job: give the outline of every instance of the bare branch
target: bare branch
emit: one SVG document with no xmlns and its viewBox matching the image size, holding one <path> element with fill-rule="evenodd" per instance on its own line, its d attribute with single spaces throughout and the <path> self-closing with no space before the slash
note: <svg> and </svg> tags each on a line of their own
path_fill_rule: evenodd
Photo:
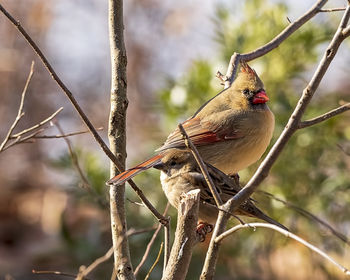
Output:
<svg viewBox="0 0 350 280">
<path fill-rule="evenodd" d="M 106 254 L 98 258 L 92 263 L 87 267 L 83 266 L 79 269 L 79 273 L 76 278 L 76 280 L 81 280 L 86 279 L 86 275 L 87 275 L 92 272 L 95 268 L 104 262 L 108 260 L 112 257 L 114 251 L 112 246 L 106 253 Z"/>
<path fill-rule="evenodd" d="M 78 158 L 75 152 L 74 152 L 70 141 L 69 138 L 63 138 L 65 141 L 67 145 L 70 156 L 73 164 L 78 172 L 79 175 L 82 181 L 82 185 L 84 189 L 91 189 L 90 183 L 89 182 L 82 170 L 79 163 Z M 61 127 L 57 121 L 53 123 L 55 124 L 55 125 L 61 134 L 63 135 L 64 133 Z"/>
<path fill-rule="evenodd" d="M 343 234 L 338 231 L 325 221 L 308 211 L 288 201 L 286 201 L 268 192 L 260 190 L 256 192 L 260 192 L 266 195 L 275 200 L 280 202 L 285 205 L 285 206 L 290 208 L 293 209 L 306 217 L 315 221 L 320 224 L 326 228 L 334 235 L 341 240 L 349 245 L 350 245 L 350 243 L 347 237 Z"/>
<path fill-rule="evenodd" d="M 163 270 L 163 274 L 165 273 L 166 267 L 168 263 L 170 255 L 170 215 L 168 218 L 168 223 L 164 225 L 164 255 Z M 168 201 L 167 207 L 171 205 L 170 204 Z"/>
<path fill-rule="evenodd" d="M 69 137 L 83 134 L 91 132 L 88 130 L 84 130 L 86 131 L 80 131 L 63 134 L 53 135 L 37 135 L 32 138 L 34 139 L 56 139 Z M 99 131 L 103 130 L 103 127 L 99 127 L 101 128 L 97 128 L 95 129 Z M 15 137 L 13 136 L 12 136 L 11 139 Z"/>
<path fill-rule="evenodd" d="M 112 161 L 110 165 L 110 177 L 114 177 L 118 171 L 121 172 L 125 169 L 126 151 L 126 112 L 128 103 L 127 96 L 127 84 L 126 73 L 127 59 L 124 41 L 123 4 L 123 0 L 109 0 L 108 14 L 109 20 L 109 38 L 111 58 L 111 86 L 110 101 L 111 99 L 109 120 L 108 135 L 111 150 L 116 156 L 118 162 Z M 111 185 L 109 190 L 110 196 L 110 205 L 111 227 L 114 252 L 114 269 L 119 280 L 124 280 L 135 279 L 129 251 L 128 238 L 124 238 L 127 227 L 125 208 L 125 185 L 119 186 Z"/>
<path fill-rule="evenodd" d="M 185 279 L 192 255 L 193 248 L 198 239 L 196 232 L 196 227 L 198 219 L 198 215 L 200 194 L 200 190 L 196 189 L 182 195 L 178 209 L 178 218 L 174 242 L 166 269 L 161 280 L 176 279 Z"/>
<path fill-rule="evenodd" d="M 147 280 L 149 277 L 154 268 L 158 262 L 159 262 L 160 258 L 163 248 L 164 242 L 162 242 L 160 248 L 156 259 L 154 263 L 151 267 L 145 278 L 145 280 Z"/>
<path fill-rule="evenodd" d="M 347 37 L 350 36 L 350 26 L 349 26 L 343 30 L 343 36 Z"/>
<path fill-rule="evenodd" d="M 16 138 L 20 137 L 25 134 L 30 132 L 43 126 L 50 122 L 57 115 L 63 110 L 63 107 L 60 107 L 59 109 L 47 118 L 43 120 L 39 123 L 18 133 L 12 135 L 11 138 Z"/>
<path fill-rule="evenodd" d="M 150 252 L 150 250 L 155 241 L 156 238 L 161 228 L 162 224 L 159 224 L 149 242 L 147 245 L 145 252 L 140 262 L 136 268 L 134 272 L 135 278 L 145 262 Z M 170 203 L 168 202 L 165 208 L 163 215 L 166 215 L 170 205 Z M 165 240 L 167 239 L 166 237 Z M 165 227 L 166 229 L 166 226 Z"/>
<path fill-rule="evenodd" d="M 18 21 L 0 4 L 0 10 L 8 19 L 18 30 L 27 41 L 47 69 L 53 79 L 63 91 L 74 107 L 83 121 L 91 132 L 95 139 L 101 147 L 105 153 L 116 165 L 120 167 L 120 171 L 123 169 L 121 165 L 118 160 L 110 150 L 104 142 L 102 138 L 98 133 L 86 115 L 83 111 L 70 90 L 66 86 L 56 73 L 51 65 L 48 61 L 44 54 Z"/>
<path fill-rule="evenodd" d="M 232 83 L 240 60 L 249 61 L 253 60 L 266 54 L 276 48 L 303 25 L 316 15 L 325 4 L 326 4 L 327 0 L 319 0 L 303 15 L 293 22 L 288 25 L 285 29 L 268 43 L 262 46 L 251 52 L 243 54 L 234 53 L 231 57 L 228 69 L 226 74 L 227 80 L 225 83 L 225 88 L 229 87 Z"/>
<path fill-rule="evenodd" d="M 219 71 L 217 71 L 216 76 L 221 82 L 222 85 L 224 85 L 227 80 L 227 77 L 224 75 Z"/>
<path fill-rule="evenodd" d="M 156 209 L 150 202 L 146 197 L 142 191 L 132 180 L 128 180 L 129 185 L 130 185 L 139 197 L 143 203 L 151 212 L 157 219 L 158 221 L 159 222 L 164 225 L 168 224 L 169 220 L 158 212 Z"/>
<path fill-rule="evenodd" d="M 71 102 L 81 118 L 93 135 L 96 141 L 101 147 L 105 153 L 116 166 L 119 172 L 124 171 L 124 168 L 115 155 L 112 153 L 96 130 L 91 123 L 86 115 L 83 111 L 80 106 L 77 102 L 72 93 L 65 85 L 56 73 L 53 68 L 37 45 L 21 25 L 20 22 L 13 18 L 11 14 L 0 4 L 0 10 L 10 21 L 19 31 L 33 49 L 38 56 L 41 60 L 53 79 L 60 87 Z M 131 179 L 127 181 L 130 185 L 139 196 L 140 198 L 149 209 L 154 216 L 162 223 L 165 224 L 167 223 L 167 219 L 160 214 L 145 197 L 142 192 Z M 124 103 L 124 106 L 127 106 L 127 103 Z"/>
<path fill-rule="evenodd" d="M 134 272 L 135 277 L 136 277 L 140 270 L 143 265 L 147 259 L 148 256 L 150 252 L 151 248 L 155 241 L 156 237 L 157 237 L 160 230 L 162 226 L 160 223 L 157 228 L 152 237 L 147 245 L 145 252 L 140 262 L 136 268 Z"/>
<path fill-rule="evenodd" d="M 92 263 L 87 267 L 83 266 L 79 268 L 79 273 L 76 277 L 76 280 L 82 280 L 87 278 L 85 277 L 89 274 L 101 264 L 106 261 L 110 259 L 112 256 L 114 251 L 112 246 L 104 255 L 98 258 Z M 136 230 L 134 229 L 130 229 L 126 232 L 128 237 L 135 235 L 141 234 L 152 230 L 155 228 L 147 228 L 145 229 Z"/>
<path fill-rule="evenodd" d="M 327 254 L 320 249 L 309 243 L 303 239 L 296 235 L 275 225 L 267 223 L 249 223 L 251 224 L 238 225 L 226 231 L 217 237 L 215 238 L 215 242 L 218 243 L 222 242 L 225 238 L 237 231 L 244 228 L 249 228 L 254 229 L 259 227 L 272 229 L 302 244 L 311 250 L 315 252 L 333 264 L 339 269 L 346 275 L 350 275 L 350 271 L 346 268 L 338 263 L 332 258 Z"/>
<path fill-rule="evenodd" d="M 21 99 L 17 115 L 6 136 L 0 146 L 0 152 L 3 151 L 5 146 L 8 142 L 9 141 L 13 131 L 24 114 L 23 112 L 23 108 L 25 96 L 34 71 L 34 61 L 32 61 L 31 67 L 21 96 Z"/>
<path fill-rule="evenodd" d="M 54 113 L 50 116 L 44 120 L 28 129 L 26 129 L 14 135 L 10 135 L 7 139 L 14 139 L 15 137 L 15 140 L 8 144 L 0 150 L 0 152 L 4 151 L 13 146 L 17 144 L 26 143 L 30 140 L 35 138 L 41 133 L 45 130 L 44 129 L 40 129 L 24 137 L 22 137 L 23 135 L 41 127 L 53 120 L 53 118 L 57 116 L 63 109 L 63 107 L 61 107 Z"/>
<path fill-rule="evenodd" d="M 201 170 L 206 182 L 208 185 L 213 196 L 217 206 L 219 207 L 223 203 L 219 194 L 215 186 L 201 157 L 198 151 L 187 134 L 181 123 L 178 126 L 184 139 L 185 144 L 187 147 L 192 153 Z"/>
<path fill-rule="evenodd" d="M 329 119 L 333 117 L 346 111 L 350 110 L 350 103 L 348 103 L 344 105 L 330 111 L 322 115 L 309 120 L 303 121 L 299 123 L 298 128 L 300 129 L 308 127 L 319 123 Z"/>
<path fill-rule="evenodd" d="M 42 271 L 34 270 L 33 268 L 32 273 L 34 274 L 51 275 L 58 275 L 72 278 L 76 278 L 77 276 L 77 275 L 66 273 L 58 271 Z M 90 280 L 87 278 L 83 278 L 83 280 Z"/>
<path fill-rule="evenodd" d="M 318 12 L 332 12 L 341 11 L 345 11 L 346 8 L 344 7 L 340 7 L 338 8 L 323 9 L 318 10 L 320 11 Z"/>
</svg>

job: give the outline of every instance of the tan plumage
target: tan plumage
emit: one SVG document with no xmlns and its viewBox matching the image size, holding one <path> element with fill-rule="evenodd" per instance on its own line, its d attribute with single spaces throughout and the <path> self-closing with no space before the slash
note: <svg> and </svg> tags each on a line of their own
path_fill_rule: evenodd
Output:
<svg viewBox="0 0 350 280">
<path fill-rule="evenodd" d="M 269 144 L 274 130 L 274 116 L 266 104 L 268 98 L 265 92 L 263 83 L 254 71 L 246 63 L 242 63 L 240 71 L 231 87 L 223 91 L 205 104 L 190 118 L 183 123 L 183 126 L 194 144 L 195 144 L 203 160 L 219 169 L 227 174 L 234 174 L 259 160 Z M 161 158 L 166 156 L 173 148 L 187 150 L 178 127 L 174 132 L 170 134 L 163 146 L 157 150 L 158 154 L 150 159 L 123 173 L 118 175 L 106 183 L 110 184 L 120 184 L 131 178 L 140 172 L 151 167 L 160 162 Z"/>
<path fill-rule="evenodd" d="M 196 162 L 191 153 L 185 153 L 179 150 L 174 149 L 163 157 L 159 163 L 153 166 L 161 171 L 161 181 L 163 190 L 169 201 L 175 208 L 178 208 L 181 194 L 194 189 L 201 189 L 200 198 L 199 219 L 205 223 L 214 224 L 217 218 L 218 210 L 212 206 L 215 202 L 210 190 Z M 208 171 L 223 202 L 225 202 L 234 196 L 241 188 L 235 181 L 216 168 L 211 165 L 207 164 Z M 240 206 L 234 214 L 239 215 L 254 217 L 258 218 L 286 229 L 285 227 L 268 216 L 255 206 L 252 200 L 248 200 Z"/>
</svg>

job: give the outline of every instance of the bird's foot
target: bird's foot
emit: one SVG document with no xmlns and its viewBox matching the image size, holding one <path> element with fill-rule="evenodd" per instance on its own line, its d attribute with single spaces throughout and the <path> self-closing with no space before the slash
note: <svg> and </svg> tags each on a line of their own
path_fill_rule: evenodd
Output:
<svg viewBox="0 0 350 280">
<path fill-rule="evenodd" d="M 205 222 L 199 222 L 197 226 L 196 233 L 198 234 L 200 243 L 201 242 L 204 242 L 205 240 L 206 235 L 211 232 L 212 232 L 213 228 L 213 225 L 210 224 Z"/>
</svg>

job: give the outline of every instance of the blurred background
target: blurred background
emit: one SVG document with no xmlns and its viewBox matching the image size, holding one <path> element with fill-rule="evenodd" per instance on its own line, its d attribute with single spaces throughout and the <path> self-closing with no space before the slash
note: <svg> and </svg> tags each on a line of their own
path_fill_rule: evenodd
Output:
<svg viewBox="0 0 350 280">
<path fill-rule="evenodd" d="M 178 123 L 193 114 L 200 105 L 220 91 L 222 87 L 215 75 L 218 70 L 225 74 L 232 51 L 248 52 L 266 43 L 288 25 L 287 17 L 292 21 L 305 12 L 314 2 L 310 0 L 301 2 L 264 0 L 242 1 L 183 1 L 137 0 L 126 1 L 124 15 L 126 44 L 128 59 L 128 93 L 129 103 L 127 125 L 128 167 L 152 155 Z M 88 265 L 111 247 L 107 186 L 109 162 L 89 133 L 70 137 L 73 150 L 77 156 L 84 180 L 73 163 L 66 142 L 62 139 L 47 139 L 14 146 L 0 153 L 0 279 L 61 279 L 60 276 L 32 275 L 31 270 L 54 270 L 77 274 L 80 265 Z M 46 55 L 61 78 L 71 90 L 95 126 L 105 128 L 101 133 L 105 140 L 109 110 L 110 71 L 107 13 L 107 1 L 89 0 L 2 0 L 2 4 L 19 20 Z M 260 188 L 292 204 L 316 215 L 346 237 L 350 236 L 350 114 L 346 113 L 318 125 L 299 131 L 294 135 Z M 66 133 L 84 130 L 84 126 L 68 101 L 24 40 L 1 13 L 0 18 L 0 143 L 16 117 L 22 91 L 30 68 L 31 60 L 35 60 L 35 72 L 24 103 L 25 115 L 14 132 L 20 131 L 43 120 L 60 107 L 65 109 L 55 118 Z M 344 279 L 344 275 L 319 256 L 286 237 L 266 229 L 240 231 L 225 241 L 217 267 L 216 279 Z M 262 78 L 271 101 L 269 105 L 276 117 L 275 140 L 280 133 L 338 25 L 342 12 L 319 14 L 270 54 L 251 62 L 252 66 Z M 350 244 L 343 241 L 324 226 L 297 210 L 257 192 L 254 196 L 259 202 L 259 207 L 294 232 L 325 251 L 341 264 L 350 267 Z M 304 119 L 315 117 L 338 106 L 340 100 L 350 101 L 350 64 L 349 39 L 342 45 L 305 115 Z M 128 185 L 126 189 L 128 224 L 129 228 L 140 229 L 151 227 L 157 223 L 147 209 L 133 202 L 140 201 Z M 161 213 L 165 207 L 166 200 L 159 183 L 158 171 L 150 170 L 136 177 L 135 181 Z M 134 269 L 139 262 L 153 231 L 130 237 L 130 248 Z M 197 279 L 200 273 L 208 243 L 196 247 L 187 279 Z M 156 258 L 163 235 L 160 234 L 138 278 L 143 279 Z M 90 275 L 89 279 L 109 279 L 112 271 L 112 259 L 99 267 Z M 258 163 L 240 174 L 242 182 L 246 182 L 257 168 Z M 163 263 L 159 263 L 151 275 L 151 279 L 160 279 Z M 329 1 L 327 8 L 344 7 L 347 1 Z M 43 134 L 53 135 L 60 134 L 56 126 L 47 126 Z M 176 210 L 170 209 L 173 230 L 176 224 Z"/>
</svg>

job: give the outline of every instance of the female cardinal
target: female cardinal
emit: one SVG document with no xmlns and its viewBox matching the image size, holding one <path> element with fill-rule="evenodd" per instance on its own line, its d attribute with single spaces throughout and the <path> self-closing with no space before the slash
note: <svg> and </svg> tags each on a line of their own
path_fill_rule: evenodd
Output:
<svg viewBox="0 0 350 280">
<path fill-rule="evenodd" d="M 184 128 L 192 141 L 196 146 L 203 160 L 219 169 L 227 174 L 235 174 L 239 171 L 256 162 L 263 154 L 270 142 L 274 128 L 274 116 L 266 104 L 269 99 L 265 92 L 263 83 L 257 75 L 255 71 L 242 61 L 240 71 L 232 85 L 210 100 L 206 103 L 190 118 L 183 123 Z M 162 147 L 157 150 L 158 154 L 133 168 L 129 169 L 109 180 L 106 184 L 121 184 L 142 171 L 152 167 L 161 162 L 162 158 L 174 148 L 181 149 L 186 151 L 186 147 L 181 133 L 178 128 L 174 132 L 170 134 Z"/>
<path fill-rule="evenodd" d="M 218 213 L 214 198 L 196 161 L 190 152 L 183 152 L 182 150 L 172 149 L 153 167 L 157 169 L 161 170 L 161 181 L 163 190 L 169 201 L 175 208 L 178 208 L 181 195 L 195 189 L 200 189 L 200 194 L 199 217 L 200 222 L 196 229 L 201 233 L 203 226 L 215 224 Z M 234 196 L 241 189 L 234 179 L 232 179 L 216 168 L 209 164 L 206 164 L 208 172 L 211 177 L 219 195 L 224 203 Z M 251 199 L 249 199 L 239 206 L 239 208 L 232 214 L 255 217 L 276 225 L 284 229 L 288 229 L 265 214 L 260 209 L 256 207 Z M 205 232 L 201 234 L 206 235 Z"/>
</svg>

